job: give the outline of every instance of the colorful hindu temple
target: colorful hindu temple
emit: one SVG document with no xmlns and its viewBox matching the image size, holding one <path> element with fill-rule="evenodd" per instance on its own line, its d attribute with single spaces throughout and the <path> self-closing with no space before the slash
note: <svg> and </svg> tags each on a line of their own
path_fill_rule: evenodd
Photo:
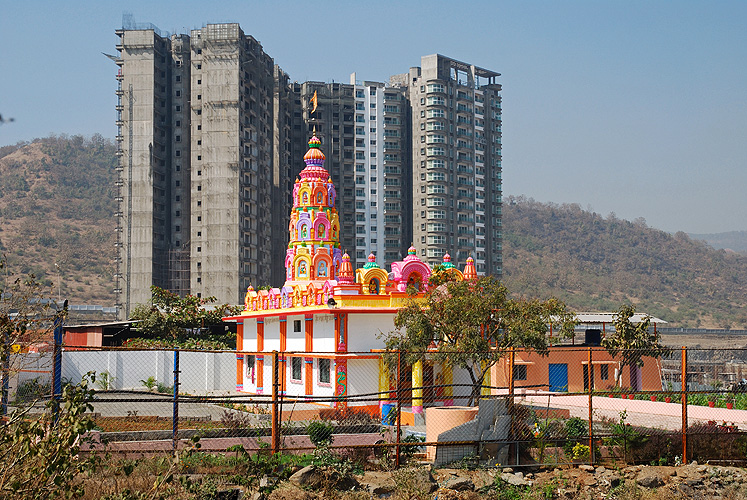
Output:
<svg viewBox="0 0 747 500">
<path fill-rule="evenodd" d="M 362 268 L 353 270 L 348 254 L 342 252 L 339 241 L 339 220 L 335 206 L 336 190 L 324 165 L 325 157 L 320 148 L 321 142 L 315 135 L 309 142 L 309 149 L 304 158 L 306 166 L 300 173 L 293 188 L 293 206 L 290 219 L 288 248 L 285 257 L 286 281 L 283 287 L 257 290 L 249 287 L 245 296 L 244 309 L 240 315 L 226 319 L 237 321 L 237 357 L 237 390 L 254 394 L 268 394 L 271 389 L 271 351 L 280 352 L 280 391 L 287 396 L 320 398 L 358 394 L 386 393 L 394 382 L 381 358 L 384 341 L 382 335 L 394 329 L 394 316 L 408 297 L 408 286 L 422 295 L 427 289 L 432 270 L 417 257 L 416 249 L 411 247 L 403 260 L 393 263 L 389 272 L 379 266 L 373 253 Z M 411 368 L 411 387 L 423 387 L 423 371 L 447 384 L 455 378 L 451 371 L 441 367 L 423 367 L 417 364 Z M 442 264 L 460 279 L 477 278 L 473 260 L 469 258 L 463 271 L 458 270 L 447 253 Z M 415 389 L 410 399 L 414 413 L 422 413 L 423 389 Z M 451 404 L 452 397 L 448 388 L 438 394 L 439 404 Z M 388 398 L 382 397 L 381 403 L 360 405 L 377 407 Z"/>
</svg>

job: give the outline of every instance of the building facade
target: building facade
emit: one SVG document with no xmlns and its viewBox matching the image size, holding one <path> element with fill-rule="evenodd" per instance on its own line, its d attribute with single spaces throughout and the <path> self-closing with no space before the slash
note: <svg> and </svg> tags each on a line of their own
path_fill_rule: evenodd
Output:
<svg viewBox="0 0 747 500">
<path fill-rule="evenodd" d="M 457 262 L 465 262 L 468 256 L 473 256 L 478 274 L 502 275 L 501 94 L 501 85 L 496 81 L 501 74 L 436 54 L 422 57 L 420 67 L 411 68 L 409 74 L 392 77 L 400 81 L 407 79 L 412 111 L 412 159 L 413 239 L 421 246 L 421 256 L 434 266 L 448 251 Z"/>
<path fill-rule="evenodd" d="M 341 227 L 341 246 L 349 252 L 354 269 L 362 267 L 368 262 L 368 256 L 373 253 L 379 265 L 386 266 L 404 257 L 411 242 L 410 191 L 411 164 L 409 150 L 409 105 L 406 86 L 384 84 L 380 82 L 356 81 L 353 73 L 350 84 L 309 82 L 298 85 L 306 130 L 319 136 L 329 153 L 327 162 L 329 173 L 339 192 L 338 209 Z M 315 94 L 317 101 L 316 111 L 311 101 Z"/>
<path fill-rule="evenodd" d="M 247 286 L 268 284 L 284 275 L 282 264 L 273 265 L 271 255 L 284 247 L 287 240 L 272 228 L 286 226 L 289 206 L 288 187 L 292 181 L 293 133 L 301 133 L 293 122 L 298 99 L 291 90 L 289 79 L 253 37 L 244 34 L 238 24 L 210 24 L 187 35 L 164 36 L 153 26 L 119 30 L 117 127 L 118 154 L 120 158 L 117 291 L 121 317 L 128 317 L 135 305 L 149 301 L 151 284 L 182 295 L 215 296 L 219 302 L 240 303 Z"/>
</svg>

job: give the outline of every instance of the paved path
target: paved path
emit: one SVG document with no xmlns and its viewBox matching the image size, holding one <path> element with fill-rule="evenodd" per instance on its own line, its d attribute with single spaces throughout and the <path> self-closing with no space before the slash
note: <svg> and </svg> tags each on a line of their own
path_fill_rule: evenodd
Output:
<svg viewBox="0 0 747 500">
<path fill-rule="evenodd" d="M 596 419 L 605 418 L 617 420 L 620 412 L 627 411 L 627 423 L 637 426 L 670 430 L 682 430 L 682 404 L 675 403 L 656 402 L 594 396 L 592 400 L 593 414 Z M 548 400 L 551 407 L 568 409 L 572 417 L 588 419 L 588 396 L 584 395 L 568 396 L 549 393 L 528 393 L 516 401 L 524 401 L 535 406 L 548 406 Z M 712 408 L 706 406 L 688 405 L 688 424 L 703 423 L 714 421 L 720 424 L 724 422 L 736 424 L 740 430 L 747 430 L 747 410 Z"/>
</svg>

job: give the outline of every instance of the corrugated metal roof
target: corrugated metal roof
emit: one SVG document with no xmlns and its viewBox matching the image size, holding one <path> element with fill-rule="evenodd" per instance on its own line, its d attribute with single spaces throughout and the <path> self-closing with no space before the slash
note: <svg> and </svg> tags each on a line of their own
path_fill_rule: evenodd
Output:
<svg viewBox="0 0 747 500">
<path fill-rule="evenodd" d="M 604 323 L 613 323 L 617 314 L 616 312 L 581 312 L 576 314 L 576 319 L 581 323 L 599 324 Z M 644 317 L 649 316 L 652 324 L 667 324 L 667 322 L 661 319 L 642 313 L 636 313 L 630 318 L 632 323 L 638 323 L 642 321 Z"/>
</svg>

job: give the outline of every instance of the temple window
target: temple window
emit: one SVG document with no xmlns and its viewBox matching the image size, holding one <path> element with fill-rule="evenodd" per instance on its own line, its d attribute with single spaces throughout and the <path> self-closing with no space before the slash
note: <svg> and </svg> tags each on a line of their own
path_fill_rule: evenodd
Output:
<svg viewBox="0 0 747 500">
<path fill-rule="evenodd" d="M 308 275 L 308 271 L 306 261 L 302 261 L 299 263 L 298 268 L 298 277 L 307 277 Z"/>
<path fill-rule="evenodd" d="M 318 236 L 316 236 L 320 239 L 324 238 L 325 231 L 325 227 L 324 224 L 320 224 L 318 227 Z"/>
<path fill-rule="evenodd" d="M 291 381 L 302 381 L 302 373 L 303 359 L 299 357 L 291 357 Z"/>
<path fill-rule="evenodd" d="M 302 202 L 304 205 L 308 205 L 309 202 L 308 193 L 303 193 Z"/>
<path fill-rule="evenodd" d="M 318 382 L 321 384 L 330 384 L 331 379 L 330 374 L 331 363 L 330 359 L 320 358 L 318 361 Z"/>
<path fill-rule="evenodd" d="M 307 240 L 308 233 L 307 229 L 307 225 L 303 224 L 301 228 L 301 238 L 305 240 L 306 238 Z"/>
<path fill-rule="evenodd" d="M 319 205 L 321 205 L 323 202 L 323 196 L 321 192 L 318 192 L 317 195 L 317 199 L 316 203 Z"/>
<path fill-rule="evenodd" d="M 372 294 L 379 294 L 380 290 L 380 283 L 378 279 L 373 277 L 369 283 L 369 293 Z"/>
<path fill-rule="evenodd" d="M 321 277 L 327 277 L 328 275 L 328 267 L 326 262 L 324 261 L 320 261 L 318 265 L 318 276 Z"/>
<path fill-rule="evenodd" d="M 253 385 L 255 382 L 255 355 L 245 355 L 246 371 L 246 375 Z"/>
</svg>

